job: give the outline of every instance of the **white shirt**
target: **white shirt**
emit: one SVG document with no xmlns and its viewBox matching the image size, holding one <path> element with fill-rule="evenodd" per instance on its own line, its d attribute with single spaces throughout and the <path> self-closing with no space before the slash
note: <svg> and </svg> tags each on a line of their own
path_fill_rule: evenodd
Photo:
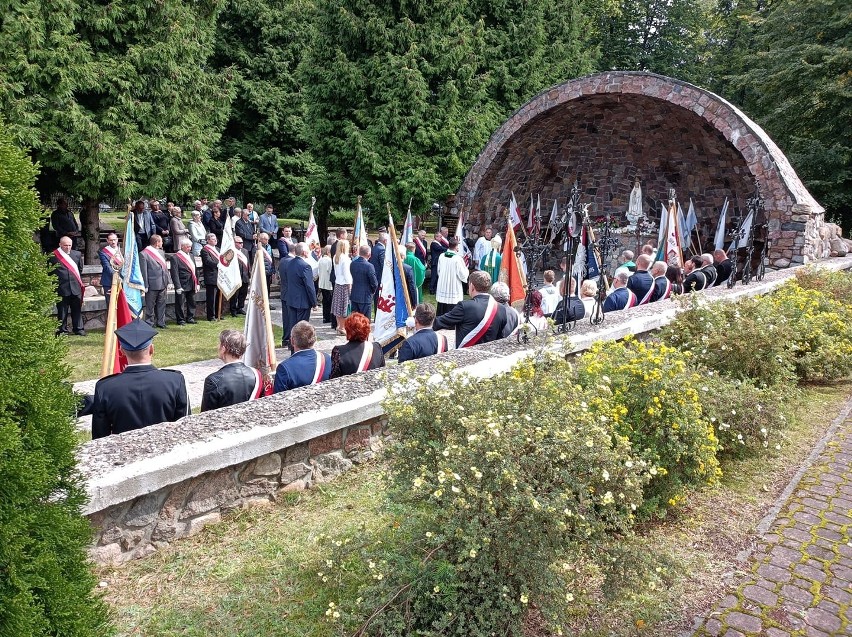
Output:
<svg viewBox="0 0 852 637">
<path fill-rule="evenodd" d="M 332 290 L 333 288 L 330 278 L 333 264 L 332 259 L 327 255 L 323 255 L 318 262 L 318 288 L 326 290 Z"/>
<path fill-rule="evenodd" d="M 436 292 L 436 301 L 445 304 L 455 304 L 461 302 L 464 296 L 463 283 L 468 280 L 469 272 L 462 257 L 455 253 L 445 252 L 438 260 L 438 280 Z"/>
<path fill-rule="evenodd" d="M 474 248 L 473 256 L 476 269 L 479 270 L 479 266 L 482 258 L 491 250 L 491 241 L 482 236 L 477 241 Z"/>
<path fill-rule="evenodd" d="M 544 315 L 549 315 L 553 313 L 562 297 L 559 293 L 556 287 L 552 284 L 546 284 L 539 289 L 542 296 L 541 308 Z"/>
<path fill-rule="evenodd" d="M 337 285 L 347 285 L 352 283 L 351 270 L 350 272 L 351 258 L 347 255 L 340 255 L 339 262 L 334 262 L 333 266 L 335 275 L 335 281 Z M 339 256 L 335 255 L 335 260 Z"/>
</svg>

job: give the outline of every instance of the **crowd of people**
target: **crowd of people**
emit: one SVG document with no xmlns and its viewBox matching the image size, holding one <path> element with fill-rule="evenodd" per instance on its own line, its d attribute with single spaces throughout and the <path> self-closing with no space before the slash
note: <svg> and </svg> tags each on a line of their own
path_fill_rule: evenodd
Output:
<svg viewBox="0 0 852 637">
<path fill-rule="evenodd" d="M 218 320 L 219 291 L 218 286 L 219 250 L 223 215 L 235 216 L 235 246 L 243 285 L 228 303 L 232 316 L 243 314 L 253 257 L 263 258 L 267 277 L 279 276 L 284 345 L 292 354 L 277 366 L 272 382 L 241 361 L 247 345 L 241 331 L 229 329 L 220 332 L 218 357 L 226 364 L 205 380 L 201 408 L 202 412 L 334 378 L 384 366 L 386 356 L 381 344 L 371 341 L 371 320 L 375 312 L 387 249 L 397 249 L 414 309 L 408 326 L 414 331 L 399 347 L 397 357 L 400 364 L 447 351 L 449 341 L 438 330 L 454 330 L 457 349 L 511 337 L 525 321 L 538 331 L 547 331 L 549 318 L 556 323 L 581 320 L 596 311 L 613 312 L 722 284 L 732 274 L 733 264 L 724 251 L 692 257 L 681 269 L 653 259 L 658 250 L 652 245 L 644 245 L 636 259 L 630 250 L 622 252 L 607 295 L 601 297 L 597 278 L 580 282 L 566 273 L 566 259 L 561 262 L 562 278 L 558 281 L 554 269 L 543 272 L 543 285 L 529 294 L 525 313 L 509 304 L 509 287 L 499 280 L 502 241 L 488 226 L 472 247 L 471 259 L 466 260 L 458 239 L 441 226 L 427 247 L 426 233 L 421 229 L 405 247 L 392 245 L 386 228 L 380 228 L 376 240 L 353 248 L 347 228 L 339 228 L 322 248 L 294 241 L 291 227 L 280 228 L 271 205 L 259 216 L 249 203 L 245 208 L 197 200 L 188 228 L 183 225 L 181 208 L 172 206 L 164 214 L 157 203 L 136 202 L 138 244 L 146 243 L 139 256 L 145 287 L 145 317 L 116 330 L 119 346 L 128 359 L 131 376 L 115 375 L 99 380 L 93 399 L 93 438 L 183 417 L 189 409 L 185 382 L 179 372 L 157 369 L 152 365 L 154 328 L 165 329 L 165 291 L 174 286 L 176 323 L 195 323 L 195 294 L 205 285 L 208 321 Z M 60 332 L 64 332 L 70 315 L 73 333 L 84 334 L 80 309 L 82 260 L 70 233 L 63 235 L 53 256 L 59 296 Z M 347 341 L 325 354 L 316 350 L 316 332 L 310 321 L 311 311 L 322 307 L 322 323 L 331 324 Z M 111 279 L 121 260 L 116 233 L 110 233 L 100 253 L 105 294 L 109 295 Z M 422 291 L 428 269 L 437 306 L 424 302 Z M 279 256 L 276 266 L 270 238 L 275 237 Z M 202 264 L 199 278 L 194 257 L 199 255 Z"/>
</svg>

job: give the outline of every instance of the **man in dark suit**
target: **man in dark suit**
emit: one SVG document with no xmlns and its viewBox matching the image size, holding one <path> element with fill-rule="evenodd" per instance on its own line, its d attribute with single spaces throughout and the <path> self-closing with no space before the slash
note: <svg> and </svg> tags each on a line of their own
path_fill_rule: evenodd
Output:
<svg viewBox="0 0 852 637">
<path fill-rule="evenodd" d="M 350 268 L 352 279 L 350 298 L 351 307 L 353 312 L 359 312 L 370 318 L 372 314 L 373 300 L 378 289 L 378 282 L 375 269 L 371 261 L 371 250 L 369 246 L 363 245 L 359 247 L 358 256 L 352 260 Z"/>
<path fill-rule="evenodd" d="M 95 387 L 92 414 L 92 438 L 95 439 L 136 429 L 163 422 L 173 422 L 191 413 L 185 380 L 180 372 L 172 370 L 159 370 L 152 365 L 153 350 L 152 339 L 158 333 L 139 318 L 114 331 L 120 348 L 128 360 L 128 365 L 123 372 L 104 377 L 98 381 Z"/>
<path fill-rule="evenodd" d="M 59 237 L 66 236 L 72 238 L 72 246 L 77 241 L 80 236 L 80 229 L 76 219 L 69 209 L 67 200 L 63 197 L 57 199 L 57 209 L 52 212 L 50 219 L 55 235 Z M 51 248 L 56 246 L 55 242 Z"/>
<path fill-rule="evenodd" d="M 635 272 L 629 278 L 627 284 L 627 288 L 634 293 L 640 305 L 650 302 L 652 294 L 653 282 L 653 278 L 648 271 L 653 261 L 650 256 L 643 254 L 636 259 Z"/>
<path fill-rule="evenodd" d="M 715 285 L 715 283 L 718 277 L 718 273 L 716 268 L 713 263 L 713 254 L 705 253 L 701 255 L 702 264 L 700 270 L 705 275 L 706 281 L 705 289 L 709 288 Z"/>
<path fill-rule="evenodd" d="M 689 293 L 702 290 L 707 286 L 707 280 L 705 274 L 701 271 L 702 261 L 700 256 L 693 257 L 684 264 L 684 272 L 686 275 L 683 282 L 683 293 Z"/>
<path fill-rule="evenodd" d="M 102 272 L 100 280 L 104 295 L 108 304 L 109 300 L 115 271 L 112 264 L 120 265 L 123 261 L 118 246 L 118 236 L 114 231 L 107 234 L 107 245 L 98 251 L 99 260 L 102 266 Z"/>
<path fill-rule="evenodd" d="M 380 282 L 382 278 L 386 253 L 386 249 L 389 237 L 385 227 L 380 227 L 378 238 L 371 251 L 371 255 L 368 259 L 373 266 L 376 279 Z M 373 294 L 373 305 L 376 305 L 378 297 L 378 286 Z M 369 312 L 363 313 L 370 319 L 371 313 Z"/>
<path fill-rule="evenodd" d="M 446 336 L 437 334 L 432 328 L 435 318 L 435 308 L 431 304 L 421 303 L 414 310 L 415 333 L 409 336 L 399 349 L 398 358 L 399 363 L 426 357 L 447 351 L 448 347 Z"/>
<path fill-rule="evenodd" d="M 638 303 L 636 296 L 627 286 L 630 274 L 626 271 L 622 270 L 615 274 L 613 281 L 614 290 L 608 295 L 603 304 L 603 310 L 605 313 L 614 311 L 618 311 L 630 308 L 636 306 Z"/>
<path fill-rule="evenodd" d="M 664 261 L 658 261 L 652 266 L 651 273 L 653 277 L 654 285 L 651 302 L 654 302 L 667 299 L 671 296 L 673 289 L 673 283 L 665 276 L 669 265 Z"/>
<path fill-rule="evenodd" d="M 196 308 L 195 295 L 199 290 L 199 283 L 196 273 L 196 267 L 192 251 L 192 243 L 191 239 L 183 238 L 179 249 L 171 258 L 171 277 L 175 292 L 175 311 L 177 325 L 196 324 L 195 316 Z"/>
<path fill-rule="evenodd" d="M 152 235 L 156 233 L 156 226 L 150 211 L 146 210 L 146 206 L 144 200 L 136 200 L 133 212 L 134 216 L 134 224 L 137 240 L 137 244 L 140 248 L 148 245 Z"/>
<path fill-rule="evenodd" d="M 501 306 L 488 292 L 491 286 L 491 276 L 482 270 L 471 273 L 468 280 L 471 299 L 457 304 L 448 312 L 438 317 L 433 324 L 435 329 L 448 329 L 455 328 L 456 348 L 469 347 L 474 345 L 498 340 L 506 327 L 507 317 Z"/>
<path fill-rule="evenodd" d="M 84 288 L 82 281 L 82 256 L 80 252 L 72 249 L 73 239 L 68 236 L 63 236 L 59 242 L 59 246 L 49 258 L 49 263 L 58 267 L 52 272 L 57 278 L 57 292 L 60 300 L 57 304 L 57 316 L 59 320 L 59 327 L 56 334 L 67 334 L 68 330 L 66 326 L 69 312 L 71 316 L 72 328 L 75 335 L 85 336 L 81 311 Z"/>
<path fill-rule="evenodd" d="M 437 290 L 438 274 L 438 259 L 448 250 L 449 245 L 444 235 L 440 231 L 435 234 L 434 240 L 430 243 L 430 257 L 431 261 L 430 268 L 430 279 L 429 288 L 432 295 L 435 295 Z"/>
<path fill-rule="evenodd" d="M 232 317 L 236 317 L 241 314 L 245 315 L 245 302 L 249 288 L 251 278 L 250 259 L 249 255 L 243 246 L 244 242 L 243 238 L 235 235 L 234 239 L 236 252 L 235 257 L 238 261 L 238 265 L 240 273 L 241 285 L 237 292 L 232 296 L 229 302 L 229 309 Z"/>
<path fill-rule="evenodd" d="M 246 349 L 246 340 L 244 334 L 238 330 L 227 329 L 220 332 L 218 356 L 226 365 L 205 378 L 201 407 L 202 412 L 232 405 L 265 396 L 263 376 L 259 371 L 244 364 L 241 359 Z"/>
<path fill-rule="evenodd" d="M 140 255 L 140 267 L 146 290 L 145 295 L 145 319 L 148 324 L 160 328 L 165 328 L 166 293 L 170 280 L 169 270 L 165 255 L 162 250 L 163 241 L 161 237 L 155 234 L 150 238 L 150 245 L 143 250 Z"/>
<path fill-rule="evenodd" d="M 243 238 L 243 247 L 248 254 L 249 263 L 253 263 L 253 260 L 256 249 L 256 236 L 254 226 L 249 219 L 249 211 L 236 208 L 237 213 L 241 216 L 237 220 L 234 226 L 234 230 L 235 236 Z"/>
<path fill-rule="evenodd" d="M 289 271 L 289 264 L 295 260 L 294 254 L 287 252 L 280 257 L 278 265 L 280 296 L 281 301 L 283 334 L 282 339 L 282 347 L 290 347 L 290 331 L 295 322 L 290 319 L 286 294 L 287 295 Z"/>
<path fill-rule="evenodd" d="M 714 251 L 713 258 L 717 272 L 717 276 L 714 285 L 717 286 L 727 282 L 734 269 L 734 266 L 732 261 L 724 250 L 719 249 Z"/>
<path fill-rule="evenodd" d="M 586 310 L 585 306 L 582 301 L 576 294 L 576 285 L 577 279 L 572 276 L 561 279 L 559 286 L 559 292 L 562 296 L 558 302 L 552 316 L 555 325 L 559 326 L 565 323 L 570 323 L 575 322 L 584 318 Z M 565 298 L 565 292 L 564 287 L 566 282 L 570 282 L 569 287 L 570 293 Z"/>
<path fill-rule="evenodd" d="M 316 306 L 317 301 L 311 265 L 306 261 L 310 250 L 305 242 L 296 243 L 294 250 L 295 255 L 286 266 L 286 277 L 282 277 L 281 286 L 282 301 L 287 305 L 288 321 L 287 329 L 291 330 L 293 325 L 300 321 L 310 321 L 310 313 L 312 308 Z"/>
<path fill-rule="evenodd" d="M 308 321 L 299 321 L 292 327 L 290 339 L 293 349 L 292 356 L 278 365 L 275 376 L 273 392 L 276 393 L 321 382 L 328 379 L 331 371 L 331 359 L 328 353 L 317 352 L 314 348 L 316 341 L 316 335 L 314 327 Z"/>
<path fill-rule="evenodd" d="M 218 277 L 219 253 L 217 247 L 217 236 L 212 232 L 207 234 L 206 243 L 202 248 L 200 254 L 202 261 L 202 269 L 206 298 L 206 316 L 208 321 L 213 321 L 218 320 L 218 300 L 221 293 L 218 289 Z"/>
</svg>

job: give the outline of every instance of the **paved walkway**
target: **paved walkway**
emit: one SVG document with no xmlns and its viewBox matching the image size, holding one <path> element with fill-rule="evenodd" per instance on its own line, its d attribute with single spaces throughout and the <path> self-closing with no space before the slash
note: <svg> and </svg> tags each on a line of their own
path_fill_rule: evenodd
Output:
<svg viewBox="0 0 852 637">
<path fill-rule="evenodd" d="M 774 637 L 797 637 L 852 636 L 852 539 L 850 535 L 852 524 L 852 400 L 805 463 L 798 482 L 794 480 L 779 500 L 780 512 L 757 529 L 764 534 L 751 558 L 748 573 L 708 616 L 700 621 L 694 635 L 698 637 L 712 636 L 733 637 L 749 636 Z"/>
</svg>

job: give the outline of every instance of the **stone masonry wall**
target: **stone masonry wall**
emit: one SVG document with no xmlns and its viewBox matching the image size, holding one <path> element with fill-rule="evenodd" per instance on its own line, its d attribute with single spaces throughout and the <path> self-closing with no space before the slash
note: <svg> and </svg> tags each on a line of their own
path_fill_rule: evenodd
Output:
<svg viewBox="0 0 852 637">
<path fill-rule="evenodd" d="M 772 249 L 768 260 L 774 268 L 817 260 L 824 210 L 807 191 L 781 151 L 758 125 L 725 99 L 687 83 L 651 73 L 607 72 L 573 80 L 545 91 L 517 110 L 492 136 L 458 189 L 457 201 L 464 204 L 474 225 L 504 219 L 512 190 L 524 210 L 529 204 L 529 196 L 541 194 L 545 218 L 555 197 L 564 206 L 574 180 L 579 174 L 584 203 L 593 202 L 596 216 L 609 212 L 624 215 L 635 175 L 641 177 L 646 214 L 653 220 L 659 219 L 659 202 L 667 198 L 668 187 L 674 187 L 684 206 L 692 196 L 698 210 L 701 232 L 705 240 L 711 239 L 725 196 L 730 198 L 733 208 L 743 211 L 757 179 L 764 200 Z"/>
<path fill-rule="evenodd" d="M 94 513 L 88 516 L 96 532 L 95 542 L 89 553 L 95 563 L 119 563 L 148 556 L 175 539 L 193 535 L 209 524 L 219 522 L 223 514 L 237 509 L 266 505 L 276 500 L 279 493 L 302 490 L 331 479 L 358 464 L 371 458 L 382 448 L 388 419 L 381 417 L 353 425 L 234 466 L 206 473 Z"/>
</svg>

